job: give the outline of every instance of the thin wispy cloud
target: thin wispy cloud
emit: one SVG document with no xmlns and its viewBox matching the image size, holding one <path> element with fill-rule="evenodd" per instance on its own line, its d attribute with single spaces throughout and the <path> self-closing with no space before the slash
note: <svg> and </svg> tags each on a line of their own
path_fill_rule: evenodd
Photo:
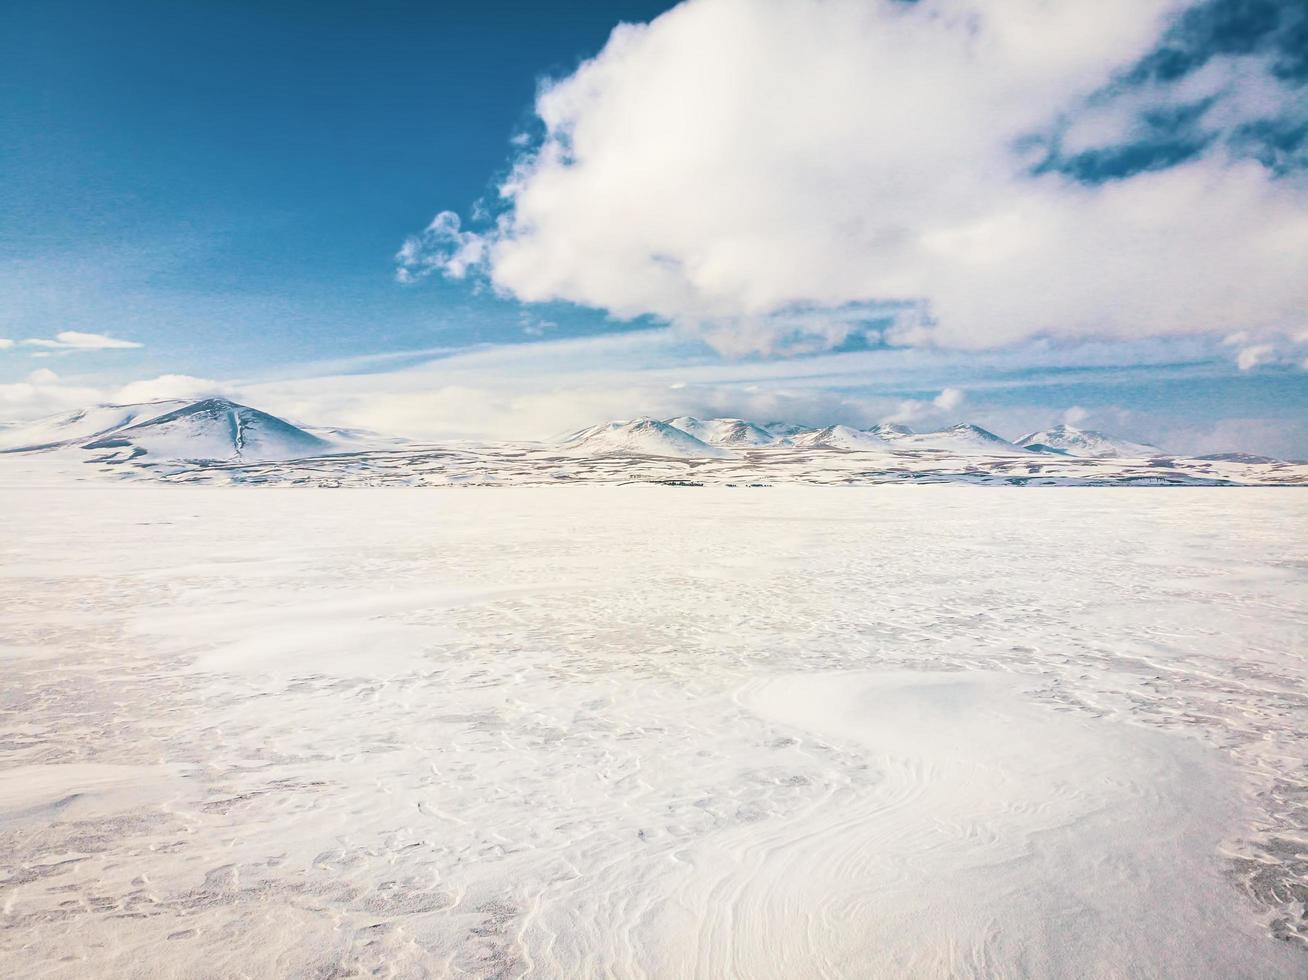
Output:
<svg viewBox="0 0 1308 980">
<path fill-rule="evenodd" d="M 77 331 L 61 331 L 52 338 L 25 338 L 21 343 L 25 346 L 61 351 L 108 350 L 142 348 L 142 344 L 132 341 L 96 333 Z"/>
<path fill-rule="evenodd" d="M 1285 456 L 1302 455 L 1308 429 L 1293 418 L 1293 409 L 1260 416 L 1246 412 L 1238 430 L 1222 420 L 1199 419 L 1183 406 L 1172 417 L 1105 401 L 1105 392 L 1128 394 L 1142 384 L 1174 383 L 1180 390 L 1212 392 L 1243 375 L 1230 360 L 1231 349 L 1211 340 L 1053 345 L 1043 342 L 988 352 L 893 348 L 782 359 L 723 359 L 691 344 L 674 330 L 653 329 L 614 335 L 478 347 L 398 369 L 382 360 L 305 365 L 265 380 L 214 379 L 169 373 L 124 384 L 58 376 L 44 368 L 0 389 L 7 416 L 28 418 L 102 402 L 123 403 L 224 395 L 297 421 L 360 427 L 422 439 L 547 439 L 607 418 L 692 415 L 864 426 L 887 420 L 926 430 L 968 419 L 1009 437 L 1065 421 L 1183 450 L 1217 445 L 1226 434 L 1241 432 L 1239 448 Z"/>
</svg>

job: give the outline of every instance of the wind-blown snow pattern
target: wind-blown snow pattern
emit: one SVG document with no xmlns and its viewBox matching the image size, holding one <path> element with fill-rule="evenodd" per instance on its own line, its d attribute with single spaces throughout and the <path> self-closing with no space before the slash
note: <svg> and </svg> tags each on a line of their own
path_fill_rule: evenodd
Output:
<svg viewBox="0 0 1308 980">
<path fill-rule="evenodd" d="M 1157 456 L 1163 454 L 1163 450 L 1151 445 L 1120 439 L 1092 430 L 1082 430 L 1066 424 L 1060 424 L 1051 428 L 1030 433 L 1015 441 L 1018 446 L 1040 445 L 1064 451 L 1070 455 L 1085 458 L 1136 458 Z"/>
<path fill-rule="evenodd" d="M 311 490 L 88 485 L 0 490 L 0 977 L 52 980 L 328 977 L 715 980 L 1086 978 L 1301 980 L 1308 972 L 1308 922 L 1302 917 L 1308 830 L 1308 681 L 1301 640 L 1308 632 L 1308 494 L 1287 490 L 1036 492 L 999 487 L 625 487 Z M 763 447 L 757 453 L 872 460 L 878 454 Z M 1116 463 L 1032 458 L 1023 462 L 1102 468 Z M 658 466 L 734 466 L 729 460 L 667 460 Z"/>
</svg>

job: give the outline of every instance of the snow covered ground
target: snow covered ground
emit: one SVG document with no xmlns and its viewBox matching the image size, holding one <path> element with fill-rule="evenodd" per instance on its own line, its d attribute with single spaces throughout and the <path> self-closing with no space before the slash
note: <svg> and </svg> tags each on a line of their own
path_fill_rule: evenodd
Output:
<svg viewBox="0 0 1308 980">
<path fill-rule="evenodd" d="M 1043 490 L 946 486 L 707 488 L 583 486 L 459 490 L 235 488 L 54 483 L 0 493 L 0 975 L 18 977 L 1050 977 L 1303 977 L 1308 971 L 1306 891 L 1308 496 L 1294 490 Z"/>
<path fill-rule="evenodd" d="M 991 455 L 936 449 L 852 450 L 831 445 L 744 447 L 732 451 L 704 446 L 718 456 L 683 457 L 612 451 L 587 454 L 608 436 L 603 434 L 583 450 L 523 443 L 416 446 L 277 460 L 166 460 L 147 463 L 120 459 L 84 458 L 71 452 L 34 453 L 0 456 L 0 486 L 66 485 L 72 482 L 160 482 L 185 484 L 341 487 L 555 486 L 565 484 L 685 483 L 725 486 L 800 484 L 849 486 L 906 483 L 940 483 L 1033 486 L 1308 486 L 1308 464 L 1285 461 L 1170 457 L 1125 459 L 1001 453 Z"/>
</svg>

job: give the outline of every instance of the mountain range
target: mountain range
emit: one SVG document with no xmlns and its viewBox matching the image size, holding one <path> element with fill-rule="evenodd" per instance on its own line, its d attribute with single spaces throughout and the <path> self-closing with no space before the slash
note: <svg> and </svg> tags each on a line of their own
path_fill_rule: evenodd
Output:
<svg viewBox="0 0 1308 980">
<path fill-rule="evenodd" d="M 941 430 L 920 433 L 900 424 L 880 423 L 863 430 L 841 424 L 810 428 L 784 422 L 757 423 L 735 418 L 702 419 L 686 416 L 663 420 L 647 418 L 608 422 L 573 433 L 562 440 L 569 452 L 599 455 L 642 455 L 674 458 L 721 457 L 724 451 L 774 447 L 852 451 L 928 451 L 968 456 L 1045 454 L 1085 458 L 1148 458 L 1164 454 L 1159 448 L 1065 425 L 1035 432 L 1011 442 L 975 424 L 963 422 Z"/>
<path fill-rule="evenodd" d="M 783 421 L 757 422 L 745 419 L 680 417 L 665 419 L 644 418 L 604 422 L 572 433 L 557 441 L 555 453 L 571 458 L 642 458 L 674 460 L 768 458 L 789 453 L 873 453 L 945 458 L 1059 458 L 1093 460 L 1157 460 L 1167 455 L 1158 447 L 1064 424 L 1029 433 L 1012 442 L 972 423 L 963 422 L 937 431 L 917 432 L 899 423 L 881 423 L 861 429 L 845 425 L 805 426 Z M 364 431 L 297 424 L 251 407 L 217 397 L 198 401 L 170 400 L 121 405 L 102 405 L 32 421 L 0 426 L 0 453 L 44 453 L 67 451 L 86 461 L 149 467 L 164 462 L 207 463 L 251 463 L 413 448 L 415 443 Z M 1203 457 L 1207 461 L 1258 465 L 1277 461 L 1237 451 Z"/>
<path fill-rule="evenodd" d="M 1233 451 L 1194 459 L 1167 455 L 1156 447 L 1062 424 L 1012 441 L 966 421 L 936 431 L 916 432 L 901 424 L 805 426 L 784 421 L 759 422 L 736 418 L 646 418 L 602 422 L 551 442 L 419 443 L 360 430 L 321 427 L 292 421 L 222 398 L 99 406 L 23 423 L 0 424 L 0 481 L 91 477 L 174 482 L 336 486 L 554 485 L 560 482 L 748 485 L 780 483 L 843 485 L 954 483 L 1120 486 L 1186 485 L 1195 486 L 1308 485 L 1308 466 Z"/>
</svg>

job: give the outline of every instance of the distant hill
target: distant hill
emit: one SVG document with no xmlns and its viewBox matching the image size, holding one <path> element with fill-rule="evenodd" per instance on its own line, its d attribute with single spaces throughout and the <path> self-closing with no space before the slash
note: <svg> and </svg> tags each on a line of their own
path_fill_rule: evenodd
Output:
<svg viewBox="0 0 1308 980">
<path fill-rule="evenodd" d="M 916 432 L 901 423 L 879 423 L 862 430 L 845 425 L 805 426 L 779 420 L 761 424 L 738 418 L 699 419 L 688 415 L 661 421 L 650 419 L 602 423 L 563 439 L 572 451 L 669 456 L 707 456 L 706 448 L 737 449 L 753 447 L 823 449 L 850 451 L 922 451 L 952 453 L 964 456 L 1018 456 L 1033 455 L 1097 457 L 1120 456 L 1154 456 L 1160 449 L 1062 426 L 1032 434 L 1015 443 L 973 423 L 962 422 L 938 431 Z M 676 433 L 694 441 L 686 443 Z"/>
<path fill-rule="evenodd" d="M 1094 430 L 1081 430 L 1069 425 L 1061 424 L 1048 429 L 1030 433 L 1017 440 L 1018 445 L 1025 446 L 1036 444 L 1064 451 L 1069 455 L 1083 458 L 1150 457 L 1164 453 L 1159 447 L 1116 438 Z"/>
<path fill-rule="evenodd" d="M 882 422 L 869 427 L 865 431 L 887 441 L 892 441 L 914 435 L 913 429 L 901 424 Z"/>
<path fill-rule="evenodd" d="M 946 429 L 932 432 L 904 434 L 898 436 L 895 444 L 898 448 L 911 449 L 924 449 L 953 452 L 963 454 L 999 454 L 1004 455 L 1023 454 L 1026 450 L 979 426 L 969 423 L 960 423 Z"/>
<path fill-rule="evenodd" d="M 13 423 L 0 430 L 0 451 L 17 452 L 46 450 L 75 445 L 126 427 L 145 419 L 150 419 L 185 406 L 187 402 L 182 399 L 117 405 L 100 405 L 45 417 L 29 422 Z"/>
<path fill-rule="evenodd" d="M 3 452 L 27 452 L 69 449 L 100 451 L 102 458 L 204 461 L 257 461 L 293 459 L 326 454 L 343 448 L 338 443 L 318 436 L 273 415 L 221 398 L 210 398 L 195 402 L 173 400 L 125 405 L 105 405 L 47 418 L 3 431 Z"/>
<path fill-rule="evenodd" d="M 560 439 L 563 454 L 572 457 L 632 456 L 671 459 L 769 459 L 793 450 L 875 453 L 902 461 L 911 456 L 975 458 L 1026 458 L 1039 467 L 1038 459 L 1154 459 L 1164 454 L 1156 447 L 1066 425 L 1033 432 L 1014 442 L 967 421 L 937 431 L 917 432 L 899 423 L 879 423 L 861 430 L 847 425 L 806 426 L 777 420 L 762 424 L 746 419 L 681 416 L 665 420 L 646 418 L 603 422 Z M 299 425 L 263 411 L 216 396 L 197 401 L 171 400 L 118 405 L 101 405 L 27 422 L 0 424 L 0 453 L 66 453 L 68 459 L 109 464 L 130 463 L 148 468 L 159 462 L 208 463 L 260 463 L 350 453 L 419 450 L 419 444 L 359 430 Z M 1237 451 L 1198 457 L 1200 461 L 1271 465 L 1280 461 Z"/>
<path fill-rule="evenodd" d="M 875 434 L 841 425 L 835 425 L 791 436 L 789 440 L 791 445 L 802 448 L 824 448 L 848 450 L 886 450 L 892 447 L 887 441 Z"/>
<path fill-rule="evenodd" d="M 665 420 L 668 424 L 710 445 L 722 447 L 756 446 L 767 445 L 776 441 L 777 436 L 755 423 L 736 418 L 721 418 L 704 420 L 688 416 Z"/>
<path fill-rule="evenodd" d="M 1271 457 L 1260 455 L 1238 452 L 1226 452 L 1203 455 L 1194 458 L 1205 461 L 1226 462 L 1259 465 L 1275 464 L 1282 461 Z"/>
<path fill-rule="evenodd" d="M 721 458 L 733 456 L 730 451 L 707 443 L 668 423 L 655 419 L 643 418 L 637 420 L 608 422 L 582 430 L 566 438 L 564 442 L 569 454 L 582 455 L 637 455 L 680 458 Z"/>
</svg>

